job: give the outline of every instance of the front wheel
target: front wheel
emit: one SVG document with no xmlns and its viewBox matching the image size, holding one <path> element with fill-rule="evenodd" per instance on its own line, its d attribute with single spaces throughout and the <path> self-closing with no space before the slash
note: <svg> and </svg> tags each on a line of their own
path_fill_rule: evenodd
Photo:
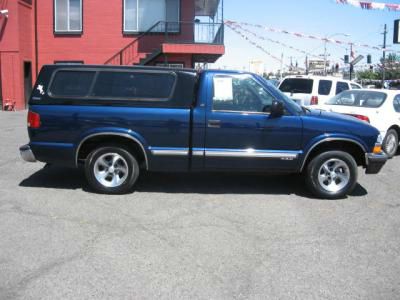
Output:
<svg viewBox="0 0 400 300">
<path fill-rule="evenodd" d="M 96 192 L 108 194 L 121 194 L 128 193 L 133 187 L 139 176 L 139 166 L 137 161 L 133 155 L 128 150 L 121 146 L 107 145 L 99 147 L 90 153 L 85 163 L 85 174 L 91 188 Z"/>
<path fill-rule="evenodd" d="M 306 169 L 306 181 L 309 188 L 314 195 L 321 198 L 330 199 L 336 199 L 341 198 L 352 191 L 356 186 L 358 174 L 357 165 L 353 157 L 348 153 L 341 151 L 329 151 L 320 154 L 311 160 Z"/>
<path fill-rule="evenodd" d="M 399 141 L 398 139 L 398 135 L 395 129 L 389 129 L 384 139 L 383 144 L 383 149 L 386 154 L 387 154 L 388 158 L 393 158 L 396 153 L 397 153 Z"/>
</svg>

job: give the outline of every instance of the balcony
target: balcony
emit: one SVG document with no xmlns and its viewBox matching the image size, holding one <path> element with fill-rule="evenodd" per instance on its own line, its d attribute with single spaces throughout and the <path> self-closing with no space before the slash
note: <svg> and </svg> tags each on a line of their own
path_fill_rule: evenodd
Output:
<svg viewBox="0 0 400 300">
<path fill-rule="evenodd" d="M 161 55 L 168 56 L 168 54 L 188 54 L 192 55 L 193 61 L 203 63 L 214 62 L 225 53 L 224 40 L 224 24 L 221 22 L 216 23 L 212 22 L 202 22 L 198 21 L 190 22 L 172 22 L 160 21 L 139 36 L 127 46 L 117 53 L 106 62 L 106 64 L 120 65 L 139 64 L 146 65 L 153 61 Z"/>
<path fill-rule="evenodd" d="M 164 38 L 164 42 L 169 43 L 203 44 L 222 45 L 224 44 L 224 24 L 222 23 L 189 22 L 170 22 L 160 21 L 148 31 L 148 35 L 157 34 L 163 34 Z"/>
</svg>

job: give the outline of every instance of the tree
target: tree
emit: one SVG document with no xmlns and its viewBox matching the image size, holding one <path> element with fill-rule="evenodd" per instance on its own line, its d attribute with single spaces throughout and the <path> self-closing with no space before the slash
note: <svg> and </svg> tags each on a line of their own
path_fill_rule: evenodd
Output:
<svg viewBox="0 0 400 300">
<path fill-rule="evenodd" d="M 363 71 L 358 71 L 357 74 L 357 78 L 363 80 L 376 80 L 380 79 L 380 73 L 372 70 L 365 70 Z"/>
<path fill-rule="evenodd" d="M 393 53 L 389 53 L 385 60 L 385 79 L 387 80 L 400 79 L 400 56 Z M 380 78 L 382 78 L 383 66 L 383 59 L 381 59 L 381 65 L 380 65 L 378 70 L 380 75 Z"/>
</svg>

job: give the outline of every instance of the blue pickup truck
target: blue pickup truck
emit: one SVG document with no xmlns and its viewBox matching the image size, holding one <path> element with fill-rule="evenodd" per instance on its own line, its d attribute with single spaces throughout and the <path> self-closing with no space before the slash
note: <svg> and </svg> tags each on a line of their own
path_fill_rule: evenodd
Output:
<svg viewBox="0 0 400 300">
<path fill-rule="evenodd" d="M 71 167 L 83 166 L 90 186 L 95 192 L 114 194 L 126 193 L 132 190 L 141 172 L 145 171 L 162 172 L 185 172 L 220 171 L 224 172 L 297 173 L 302 174 L 310 190 L 318 197 L 331 199 L 343 197 L 356 186 L 359 166 L 365 168 L 367 174 L 377 174 L 388 159 L 381 151 L 381 137 L 375 128 L 353 117 L 303 108 L 292 101 L 260 76 L 245 72 L 210 70 L 197 72 L 190 69 L 174 69 L 154 67 L 145 67 L 46 65 L 41 70 L 29 102 L 28 127 L 30 142 L 20 148 L 22 159 L 31 162 L 39 161 Z"/>
</svg>

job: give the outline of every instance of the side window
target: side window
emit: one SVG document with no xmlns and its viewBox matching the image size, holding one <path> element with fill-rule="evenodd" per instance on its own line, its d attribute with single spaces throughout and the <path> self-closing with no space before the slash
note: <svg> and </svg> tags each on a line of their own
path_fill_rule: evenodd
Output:
<svg viewBox="0 0 400 300">
<path fill-rule="evenodd" d="M 350 83 L 352 89 L 362 89 L 362 87 L 356 84 L 352 83 Z"/>
<path fill-rule="evenodd" d="M 337 82 L 336 89 L 336 95 L 346 90 L 349 90 L 349 85 L 347 83 L 343 82 Z"/>
<path fill-rule="evenodd" d="M 400 94 L 398 95 L 396 95 L 394 99 L 393 106 L 394 104 L 394 108 L 396 112 L 400 113 Z"/>
<path fill-rule="evenodd" d="M 213 110 L 222 111 L 254 112 L 264 112 L 268 113 L 274 99 L 264 88 L 264 87 L 257 82 L 251 76 L 245 75 L 243 76 L 214 76 L 214 83 Z"/>
<path fill-rule="evenodd" d="M 124 72 L 102 71 L 98 75 L 93 91 L 91 96 L 99 97 L 114 98 L 139 99 L 166 99 L 170 98 L 175 82 L 175 75 L 171 73 L 158 73 Z"/>
<path fill-rule="evenodd" d="M 95 75 L 95 71 L 72 71 L 67 70 L 63 71 L 57 71 L 53 79 L 49 90 L 49 94 L 53 96 L 70 97 L 68 96 L 77 97 L 84 97 L 88 95 L 91 85 Z"/>
<path fill-rule="evenodd" d="M 321 80 L 319 81 L 318 94 L 321 95 L 329 95 L 331 91 L 332 85 L 332 81 L 330 80 Z"/>
</svg>

